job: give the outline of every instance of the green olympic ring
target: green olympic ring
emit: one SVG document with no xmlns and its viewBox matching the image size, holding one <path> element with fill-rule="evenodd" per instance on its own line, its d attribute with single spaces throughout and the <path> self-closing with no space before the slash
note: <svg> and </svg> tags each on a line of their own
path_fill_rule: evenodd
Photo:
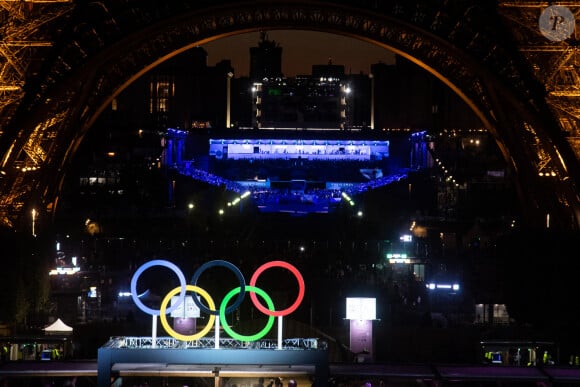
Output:
<svg viewBox="0 0 580 387">
<path fill-rule="evenodd" d="M 260 339 L 268 333 L 272 327 L 275 319 L 273 315 L 269 315 L 267 323 L 263 329 L 254 335 L 242 335 L 231 329 L 227 323 L 226 316 L 226 309 L 228 301 L 236 294 L 240 293 L 241 289 L 242 288 L 238 287 L 231 290 L 223 299 L 219 309 L 220 319 L 224 322 L 222 326 L 225 332 L 233 338 L 242 341 L 255 341 Z M 264 299 L 270 311 L 274 311 L 274 305 L 268 294 L 263 290 L 254 286 L 249 286 L 245 286 L 246 291 L 256 293 Z"/>
</svg>

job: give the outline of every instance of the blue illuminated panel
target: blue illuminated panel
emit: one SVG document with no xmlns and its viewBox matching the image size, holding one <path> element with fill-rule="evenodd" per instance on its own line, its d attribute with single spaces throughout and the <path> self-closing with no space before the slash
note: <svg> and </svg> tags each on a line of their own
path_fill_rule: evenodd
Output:
<svg viewBox="0 0 580 387">
<path fill-rule="evenodd" d="M 381 160 L 389 156 L 389 141 L 359 140 L 314 140 L 292 139 L 209 139 L 209 155 L 219 159 L 225 158 L 237 160 L 242 159 L 289 159 L 322 160 L 351 160 L 356 161 Z"/>
</svg>

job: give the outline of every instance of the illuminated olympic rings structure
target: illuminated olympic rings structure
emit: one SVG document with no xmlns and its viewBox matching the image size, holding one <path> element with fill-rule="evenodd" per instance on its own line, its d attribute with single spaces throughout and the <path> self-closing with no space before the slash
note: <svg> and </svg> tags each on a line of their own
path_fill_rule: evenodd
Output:
<svg viewBox="0 0 580 387">
<path fill-rule="evenodd" d="M 213 260 L 205 263 L 198 268 L 192 277 L 190 285 L 186 283 L 185 276 L 178 266 L 166 260 L 152 260 L 140 266 L 134 274 L 131 281 L 131 296 L 137 307 L 144 312 L 153 316 L 159 316 L 163 327 L 169 335 L 176 339 L 184 341 L 196 340 L 205 336 L 210 330 L 216 320 L 216 316 L 225 323 L 221 326 L 229 336 L 240 341 L 256 341 L 268 334 L 274 323 L 274 318 L 289 315 L 297 309 L 303 300 L 305 292 L 305 286 L 303 278 L 298 269 L 286 261 L 270 261 L 258 267 L 252 276 L 249 285 L 246 285 L 245 279 L 239 268 L 227 261 L 221 260 Z M 264 271 L 275 267 L 283 268 L 291 272 L 298 282 L 299 289 L 297 298 L 292 305 L 285 309 L 276 311 L 270 296 L 263 290 L 256 286 L 259 277 Z M 146 306 L 139 298 L 137 290 L 137 282 L 144 271 L 155 266 L 165 267 L 173 271 L 178 277 L 180 285 L 168 292 L 162 301 L 158 310 Z M 207 325 L 200 331 L 191 335 L 184 335 L 177 332 L 169 325 L 166 315 L 173 311 L 185 302 L 185 298 L 188 291 L 198 294 L 205 300 L 206 306 L 196 297 L 191 297 L 201 311 L 210 315 Z M 263 329 L 252 335 L 243 335 L 236 332 L 227 324 L 226 315 L 239 308 L 243 301 L 246 292 L 250 293 L 250 297 L 255 307 L 261 312 L 269 317 L 267 322 Z M 239 286 L 228 292 L 224 297 L 218 310 L 211 294 L 196 285 L 199 279 L 206 270 L 219 266 L 225 267 L 233 272 L 239 281 Z M 179 293 L 178 300 L 168 308 L 169 301 Z M 237 295 L 233 305 L 227 306 L 231 299 Z M 261 297 L 266 306 L 261 303 L 257 296 Z"/>
</svg>

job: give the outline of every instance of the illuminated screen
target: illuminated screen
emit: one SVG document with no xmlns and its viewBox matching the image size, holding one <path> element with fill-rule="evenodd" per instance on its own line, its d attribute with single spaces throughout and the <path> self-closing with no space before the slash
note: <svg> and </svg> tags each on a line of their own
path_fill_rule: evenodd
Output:
<svg viewBox="0 0 580 387">
<path fill-rule="evenodd" d="M 41 360 L 44 361 L 48 361 L 52 360 L 52 351 L 48 350 L 43 350 L 41 353 Z"/>
<path fill-rule="evenodd" d="M 361 140 L 322 140 L 278 139 L 209 139 L 209 155 L 217 158 L 240 159 L 281 159 L 298 158 L 312 160 L 345 160 L 357 161 L 380 160 L 389 156 L 389 141 Z"/>
<path fill-rule="evenodd" d="M 346 298 L 346 319 L 353 320 L 376 320 L 376 298 Z"/>
</svg>

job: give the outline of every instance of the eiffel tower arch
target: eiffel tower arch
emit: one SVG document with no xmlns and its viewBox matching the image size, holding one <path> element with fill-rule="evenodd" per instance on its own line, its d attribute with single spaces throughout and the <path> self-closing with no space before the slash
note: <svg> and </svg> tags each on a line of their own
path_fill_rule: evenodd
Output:
<svg viewBox="0 0 580 387">
<path fill-rule="evenodd" d="M 277 29 L 301 29 L 341 34 L 372 43 L 406 57 L 441 80 L 464 100 L 494 137 L 513 175 L 529 225 L 544 227 L 549 215 L 551 227 L 572 230 L 579 229 L 580 201 L 578 189 L 580 151 L 579 106 L 576 102 L 580 85 L 576 63 L 577 46 L 573 34 L 560 39 L 546 38 L 546 29 L 569 25 L 571 18 L 551 18 L 559 23 L 542 25 L 539 18 L 549 5 L 560 3 L 575 18 L 580 9 L 580 1 L 556 2 L 463 0 L 459 1 L 409 0 L 344 0 L 332 3 L 302 0 L 276 1 L 196 1 L 110 0 L 74 3 L 66 0 L 0 1 L 0 14 L 5 22 L 1 36 L 0 131 L 0 226 L 10 229 L 19 229 L 32 208 L 49 218 L 57 209 L 60 189 L 73 156 L 87 133 L 106 106 L 133 81 L 160 63 L 195 46 L 220 38 L 246 32 Z"/>
</svg>

